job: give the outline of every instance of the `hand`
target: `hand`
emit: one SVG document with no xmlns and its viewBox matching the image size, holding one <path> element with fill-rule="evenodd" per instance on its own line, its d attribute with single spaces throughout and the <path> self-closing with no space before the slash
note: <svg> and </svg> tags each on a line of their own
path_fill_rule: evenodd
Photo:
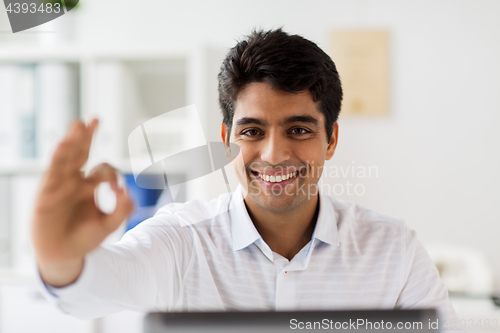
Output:
<svg viewBox="0 0 500 333">
<path fill-rule="evenodd" d="M 89 126 L 79 121 L 74 122 L 69 130 L 67 135 L 57 148 L 53 156 L 50 166 L 44 175 L 35 205 L 32 227 L 32 234 L 35 252 L 40 273 L 44 281 L 53 286 L 64 286 L 76 280 L 83 269 L 83 259 L 86 254 L 94 249 L 130 215 L 133 209 L 133 204 L 125 189 L 118 187 L 117 175 L 114 169 L 107 164 L 102 164 L 93 169 L 85 179 L 80 170 L 87 161 L 93 134 L 98 124 L 98 120 L 93 120 Z M 96 205 L 94 197 L 95 189 L 102 182 L 109 182 L 117 197 L 117 203 L 115 211 L 109 215 L 101 212 Z"/>
</svg>

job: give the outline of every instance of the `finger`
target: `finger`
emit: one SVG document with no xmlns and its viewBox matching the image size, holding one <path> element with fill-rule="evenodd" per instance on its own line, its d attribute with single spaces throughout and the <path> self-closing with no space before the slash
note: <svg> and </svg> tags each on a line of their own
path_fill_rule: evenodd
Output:
<svg viewBox="0 0 500 333">
<path fill-rule="evenodd" d="M 95 118 L 89 123 L 88 127 L 91 133 L 92 135 L 97 128 L 99 123 L 99 120 L 96 118 Z"/>
<path fill-rule="evenodd" d="M 116 190 L 117 200 L 116 209 L 112 214 L 108 215 L 104 218 L 104 226 L 106 230 L 110 233 L 118 228 L 121 223 L 130 216 L 134 209 L 134 205 L 125 188 Z"/>
<path fill-rule="evenodd" d="M 68 129 L 64 138 L 66 140 L 67 140 L 73 137 L 78 131 L 84 125 L 82 121 L 78 119 L 74 120 L 73 120 L 68 128 Z"/>
<path fill-rule="evenodd" d="M 70 126 L 63 140 L 57 146 L 52 157 L 51 164 L 49 165 L 49 169 L 51 168 L 60 173 L 63 171 L 69 162 L 71 157 L 74 144 L 75 141 L 74 138 L 77 134 L 80 125 L 78 121 L 74 121 Z"/>
<path fill-rule="evenodd" d="M 89 155 L 93 135 L 98 125 L 97 119 L 95 119 L 87 126 L 81 121 L 76 122 L 75 126 L 70 131 L 67 140 L 73 145 L 73 149 L 70 158 L 71 162 L 72 162 L 70 166 L 73 172 L 80 170 L 83 165 L 87 162 Z"/>
<path fill-rule="evenodd" d="M 64 177 L 66 173 L 66 168 L 69 161 L 69 157 L 71 149 L 71 145 L 68 141 L 63 141 L 59 143 L 55 150 L 48 168 L 46 173 L 49 178 L 54 177 Z"/>
<path fill-rule="evenodd" d="M 85 125 L 80 121 L 74 121 L 70 126 L 64 139 L 58 146 L 53 156 L 53 161 L 54 167 L 60 175 L 64 177 L 69 174 L 74 174 L 77 168 L 73 162 L 81 144 L 85 129 Z"/>
<path fill-rule="evenodd" d="M 87 161 L 91 138 L 99 122 L 95 119 L 87 127 L 80 121 L 74 121 L 70 126 L 65 137 L 58 145 L 55 150 L 48 168 L 45 174 L 45 182 L 52 185 L 64 183 L 68 176 L 74 176 L 79 170 L 84 162 L 81 161 Z M 83 156 L 80 161 L 74 162 L 78 154 Z"/>
<path fill-rule="evenodd" d="M 87 177 L 88 182 L 89 182 L 95 187 L 103 182 L 109 182 L 112 189 L 116 191 L 118 188 L 118 174 L 117 176 L 118 171 L 110 165 L 106 163 L 102 163 L 92 169 Z"/>
<path fill-rule="evenodd" d="M 81 150 L 79 155 L 75 161 L 75 162 L 78 166 L 80 168 L 86 163 L 89 157 L 90 150 L 92 141 L 94 134 L 97 129 L 99 123 L 97 119 L 93 119 L 89 125 L 88 125 L 84 134 L 84 137 L 82 141 Z"/>
</svg>

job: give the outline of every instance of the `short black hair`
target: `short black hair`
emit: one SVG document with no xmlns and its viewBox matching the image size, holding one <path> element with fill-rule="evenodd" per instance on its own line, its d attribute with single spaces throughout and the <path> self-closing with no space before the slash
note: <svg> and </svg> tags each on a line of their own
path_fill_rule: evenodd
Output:
<svg viewBox="0 0 500 333">
<path fill-rule="evenodd" d="M 223 116 L 223 120 L 230 133 L 234 114 L 234 107 L 239 92 L 249 84 L 253 82 L 266 82 L 276 89 L 291 93 L 297 93 L 309 90 L 312 94 L 314 102 L 319 102 L 319 107 L 325 118 L 325 124 L 328 142 L 330 141 L 333 130 L 333 124 L 337 121 L 340 111 L 343 93 L 339 76 L 335 65 L 331 58 L 313 42 L 298 35 L 290 35 L 280 29 L 266 31 L 260 30 L 255 30 L 237 43 L 228 53 L 221 66 L 218 81 L 219 103 Z"/>
</svg>

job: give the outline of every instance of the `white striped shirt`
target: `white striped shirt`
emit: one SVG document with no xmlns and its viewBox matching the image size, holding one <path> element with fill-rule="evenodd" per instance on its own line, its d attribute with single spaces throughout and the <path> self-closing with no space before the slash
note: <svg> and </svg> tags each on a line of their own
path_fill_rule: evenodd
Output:
<svg viewBox="0 0 500 333">
<path fill-rule="evenodd" d="M 171 204 L 160 209 L 155 216 L 128 232 L 119 243 L 101 246 L 86 256 L 83 273 L 75 283 L 63 288 L 52 288 L 46 295 L 63 311 L 85 319 L 100 316 L 127 309 L 146 311 L 248 310 L 283 310 L 392 309 L 437 308 L 444 320 L 457 320 L 447 293 L 430 258 L 412 231 L 402 221 L 353 204 L 320 194 L 320 208 L 316 225 L 311 241 L 290 261 L 273 251 L 262 239 L 251 220 L 244 204 L 241 187 L 232 194 L 226 194 L 210 202 L 194 201 L 183 204 Z"/>
</svg>

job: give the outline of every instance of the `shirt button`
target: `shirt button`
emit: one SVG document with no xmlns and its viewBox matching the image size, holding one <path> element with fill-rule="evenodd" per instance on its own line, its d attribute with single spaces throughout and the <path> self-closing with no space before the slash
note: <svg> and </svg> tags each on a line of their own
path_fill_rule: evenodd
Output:
<svg viewBox="0 0 500 333">
<path fill-rule="evenodd" d="M 284 271 L 283 274 L 285 276 L 289 275 L 288 274 L 288 271 Z"/>
</svg>

